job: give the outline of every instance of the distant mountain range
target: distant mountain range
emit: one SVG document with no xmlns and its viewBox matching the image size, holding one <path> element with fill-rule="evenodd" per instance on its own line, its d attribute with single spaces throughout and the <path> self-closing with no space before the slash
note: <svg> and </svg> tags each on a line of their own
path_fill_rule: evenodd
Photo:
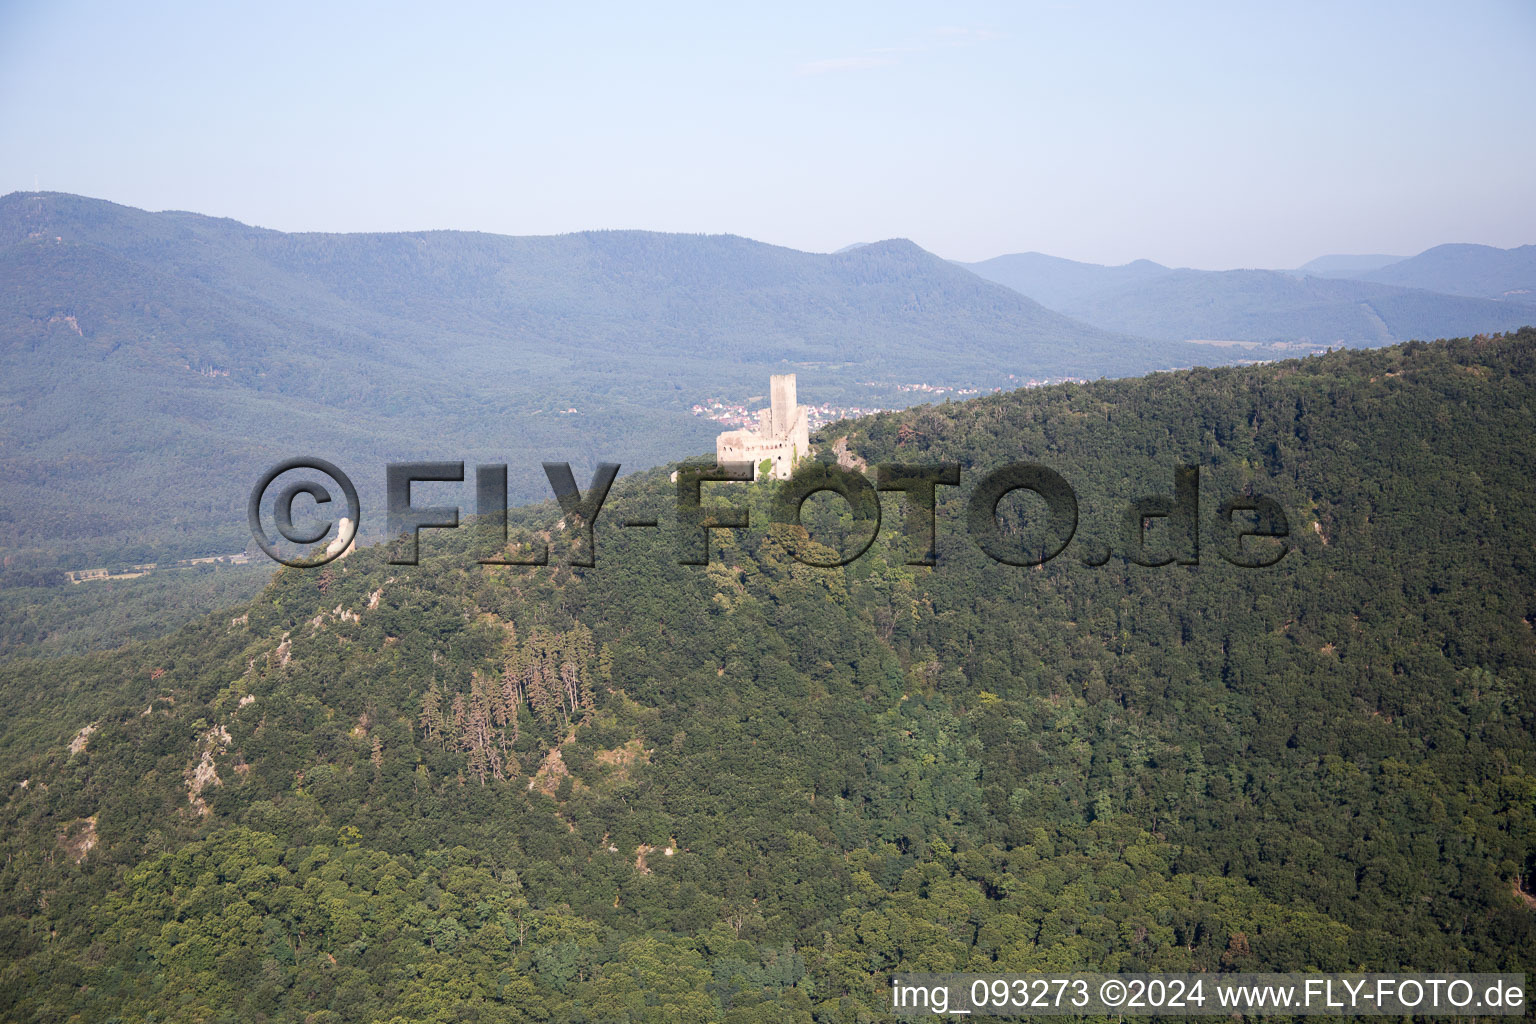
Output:
<svg viewBox="0 0 1536 1024">
<path fill-rule="evenodd" d="M 1149 260 L 1139 260 L 1120 266 L 1105 266 L 1074 261 L 1034 252 L 999 256 L 979 263 L 962 264 L 979 276 L 1029 295 L 1048 307 L 1058 309 L 1078 305 L 1105 291 L 1146 282 L 1172 273 L 1169 268 Z"/>
<path fill-rule="evenodd" d="M 1536 321 L 1536 245 L 1504 250 L 1483 246 L 1447 245 L 1402 261 L 1386 256 L 1324 256 L 1293 271 L 1253 270 L 1207 271 L 1169 268 L 1147 260 L 1111 267 L 1066 260 L 1037 253 L 1012 254 L 965 266 L 981 276 L 1036 299 L 1046 306 L 1101 328 L 1162 340 L 1214 340 L 1321 345 L 1366 345 L 1513 329 Z"/>
<path fill-rule="evenodd" d="M 1393 255 L 1373 254 L 1332 254 L 1319 257 L 1297 268 L 1296 273 L 1314 276 L 1354 276 L 1384 267 L 1400 261 L 1402 257 Z"/>
<path fill-rule="evenodd" d="M 441 231 L 388 234 L 287 234 L 186 212 L 150 213 L 99 200 L 56 193 L 16 193 L 0 199 L 0 401 L 7 412 L 0 422 L 0 545 L 19 566 L 60 557 L 82 567 L 229 551 L 246 545 L 245 492 L 269 464 L 297 453 L 321 454 L 355 473 L 367 509 L 379 510 L 384 461 L 412 458 L 507 462 L 514 503 L 548 496 L 541 460 L 571 461 L 582 474 L 600 460 L 640 469 L 710 450 L 719 425 L 690 411 L 709 396 L 754 402 L 771 372 L 799 372 L 801 400 L 867 408 L 909 405 L 933 391 L 899 390 L 917 384 L 988 389 L 1035 379 L 1140 375 L 1151 370 L 1265 358 L 1332 345 L 1373 345 L 1414 337 L 1458 336 L 1536 323 L 1536 309 L 1517 300 L 1526 250 L 1435 251 L 1368 272 L 1424 282 L 1439 272 L 1459 290 L 1501 291 L 1502 299 L 1267 271 L 1177 271 L 1147 261 L 1107 268 L 1025 253 L 963 268 L 898 238 L 816 255 L 735 237 L 617 231 L 530 238 Z M 1188 342 L 1244 341 L 1240 349 Z"/>
<path fill-rule="evenodd" d="M 1006 387 L 1013 378 L 1130 375 L 1209 360 L 1201 347 L 1136 338 L 1079 323 L 901 240 L 878 242 L 838 255 L 811 254 L 734 237 L 611 231 L 531 238 L 448 231 L 377 235 L 286 234 L 190 213 L 152 213 L 72 195 L 16 193 L 0 201 L 0 351 L 3 355 L 0 545 L 13 552 L 78 543 L 143 562 L 170 543 L 187 555 L 244 547 L 244 491 L 277 458 L 312 451 L 352 469 L 375 510 L 385 459 L 421 458 L 507 461 L 514 502 L 547 496 L 539 460 L 614 461 L 639 469 L 710 449 L 719 425 L 689 413 L 692 404 L 712 395 L 747 400 L 764 393 L 769 373 L 799 371 L 802 400 L 889 407 L 916 401 L 898 382 Z"/>
<path fill-rule="evenodd" d="M 1358 275 L 1364 280 L 1466 296 L 1487 298 L 1526 304 L 1536 304 L 1536 245 L 1526 245 L 1506 250 L 1482 245 L 1448 244 L 1435 247 L 1413 257 Z"/>
</svg>

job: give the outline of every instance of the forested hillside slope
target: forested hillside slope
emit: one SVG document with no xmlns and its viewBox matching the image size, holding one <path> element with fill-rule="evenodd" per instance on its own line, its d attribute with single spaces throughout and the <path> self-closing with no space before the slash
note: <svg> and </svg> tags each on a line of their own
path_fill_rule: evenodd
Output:
<svg viewBox="0 0 1536 1024">
<path fill-rule="evenodd" d="M 596 566 L 574 569 L 552 504 L 515 511 L 513 538 L 549 541 L 550 568 L 484 568 L 466 531 L 424 533 L 420 566 L 389 565 L 375 547 L 316 570 L 282 570 L 258 599 L 166 637 L 105 655 L 0 664 L 4 863 L 0 868 L 0 1016 L 20 1020 L 854 1022 L 879 1014 L 892 970 L 1536 970 L 1536 567 L 1532 567 L 1536 330 L 1517 335 L 1334 353 L 1304 360 L 1018 392 L 836 424 L 816 440 L 854 463 L 960 464 L 961 486 L 939 488 L 936 567 L 908 566 L 895 493 L 872 548 L 840 569 L 801 565 L 859 530 L 826 494 L 806 504 L 813 540 L 767 521 L 779 484 L 707 484 L 705 502 L 750 505 L 751 528 L 713 532 L 711 565 L 677 564 L 675 490 L 664 468 L 619 481 L 596 523 Z M 964 505 L 980 477 L 1018 460 L 1048 465 L 1074 489 L 1081 522 L 1067 549 L 1040 568 L 993 562 L 974 544 Z M 1199 465 L 1199 564 L 1134 565 L 1120 529 L 1126 507 L 1143 495 L 1173 495 L 1176 466 Z M 1290 550 L 1273 566 L 1245 569 L 1223 559 L 1219 507 L 1233 495 L 1268 496 L 1285 512 Z M 1015 496 L 999 507 L 1006 540 L 1034 549 L 1032 508 Z M 1192 555 L 1161 521 L 1147 535 L 1159 553 Z M 654 515 L 658 530 L 619 527 Z"/>
</svg>

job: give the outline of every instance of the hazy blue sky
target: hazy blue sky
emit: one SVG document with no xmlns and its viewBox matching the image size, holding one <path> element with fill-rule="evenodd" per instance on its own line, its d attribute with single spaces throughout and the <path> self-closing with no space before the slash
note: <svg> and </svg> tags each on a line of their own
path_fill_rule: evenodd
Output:
<svg viewBox="0 0 1536 1024">
<path fill-rule="evenodd" d="M 373 4 L 315 10 L 311 4 L 0 2 L 0 193 L 38 185 L 154 209 L 189 209 L 287 230 L 387 230 L 449 227 L 527 234 L 614 227 L 733 233 L 813 251 L 898 235 L 957 260 L 1032 249 L 1102 263 L 1142 257 L 1197 267 L 1292 266 L 1325 252 L 1413 253 L 1440 241 L 1529 244 L 1536 232 L 1536 3 L 1328 3 L 1098 4 L 792 5 L 602 6 Z"/>
</svg>

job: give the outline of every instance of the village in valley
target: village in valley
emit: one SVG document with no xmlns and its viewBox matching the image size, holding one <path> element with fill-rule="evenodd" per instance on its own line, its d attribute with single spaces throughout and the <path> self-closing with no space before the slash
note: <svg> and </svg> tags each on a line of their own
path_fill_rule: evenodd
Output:
<svg viewBox="0 0 1536 1024">
<path fill-rule="evenodd" d="M 859 382 L 859 387 L 867 388 L 875 395 L 891 395 L 910 394 L 938 400 L 949 397 L 966 398 L 1020 388 L 1032 388 L 1067 382 L 1085 383 L 1083 378 L 1067 377 L 1025 378 L 1009 373 L 1006 386 L 952 385 L 921 382 Z M 754 428 L 759 427 L 759 412 L 753 407 L 765 399 L 759 394 L 739 401 L 723 397 L 709 397 L 691 406 L 691 413 L 729 427 Z M 883 404 L 876 398 L 869 404 L 838 404 L 830 402 L 799 405 L 806 411 L 809 430 L 813 431 L 832 422 L 897 410 L 916 403 L 909 401 L 899 401 L 895 404 Z"/>
</svg>

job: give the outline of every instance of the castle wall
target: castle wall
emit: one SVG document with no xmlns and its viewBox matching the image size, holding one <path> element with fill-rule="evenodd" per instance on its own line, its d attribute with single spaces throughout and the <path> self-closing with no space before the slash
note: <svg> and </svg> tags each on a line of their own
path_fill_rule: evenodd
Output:
<svg viewBox="0 0 1536 1024">
<path fill-rule="evenodd" d="M 777 479 L 788 479 L 793 471 L 796 461 L 809 453 L 809 436 L 807 411 L 797 405 L 795 374 L 770 376 L 770 406 L 757 413 L 758 429 L 728 431 L 717 436 L 716 462 L 749 461 L 754 465 L 754 480 L 762 462 L 766 459 L 771 462 L 770 474 Z"/>
</svg>

